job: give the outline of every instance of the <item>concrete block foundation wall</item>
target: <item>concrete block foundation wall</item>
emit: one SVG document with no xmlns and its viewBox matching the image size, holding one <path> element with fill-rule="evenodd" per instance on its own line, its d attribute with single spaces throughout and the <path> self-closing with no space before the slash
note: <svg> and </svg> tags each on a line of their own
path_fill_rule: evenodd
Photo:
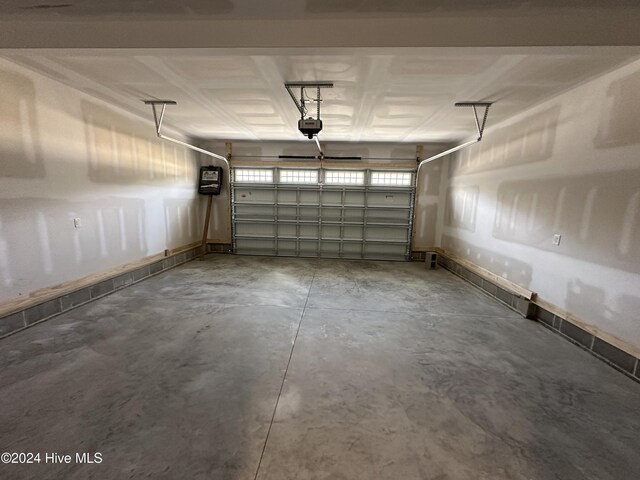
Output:
<svg viewBox="0 0 640 480">
<path fill-rule="evenodd" d="M 207 244 L 207 248 L 206 252 L 209 253 L 232 253 L 232 244 L 230 243 L 220 243 L 210 242 L 208 243 Z"/>
<path fill-rule="evenodd" d="M 36 300 L 30 306 L 0 313 L 0 338 L 2 338 L 73 309 L 135 284 L 150 277 L 171 269 L 190 261 L 204 252 L 201 246 L 195 246 L 157 260 L 152 260 L 147 263 L 122 271 L 94 282 L 88 281 L 78 288 L 61 288 L 62 292 L 40 302 Z"/>
<path fill-rule="evenodd" d="M 541 324 L 604 361 L 613 367 L 636 381 L 640 382 L 640 358 L 619 348 L 603 338 L 599 337 L 559 315 L 555 314 L 541 306 L 536 304 L 534 300 L 525 298 L 521 294 L 512 292 L 486 278 L 464 265 L 457 262 L 442 252 L 437 252 L 437 259 L 438 264 L 477 287 L 519 313 L 524 317 L 540 322 Z"/>
</svg>

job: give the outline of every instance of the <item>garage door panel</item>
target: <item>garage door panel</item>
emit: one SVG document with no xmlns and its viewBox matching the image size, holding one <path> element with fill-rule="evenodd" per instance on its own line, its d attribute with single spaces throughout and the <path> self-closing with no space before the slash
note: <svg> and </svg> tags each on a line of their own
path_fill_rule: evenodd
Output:
<svg viewBox="0 0 640 480">
<path fill-rule="evenodd" d="M 343 237 L 350 240 L 362 240 L 364 233 L 364 228 L 357 226 L 344 226 Z"/>
<path fill-rule="evenodd" d="M 299 198 L 301 203 L 306 204 L 318 204 L 319 202 L 320 195 L 318 191 L 301 190 L 299 194 Z"/>
<path fill-rule="evenodd" d="M 295 207 L 279 207 L 281 206 L 277 207 L 277 212 L 278 218 L 285 219 L 296 219 L 297 217 L 297 208 Z"/>
<path fill-rule="evenodd" d="M 247 254 L 265 255 L 269 255 L 275 248 L 275 241 L 266 239 L 258 239 L 236 238 L 236 248 Z"/>
<path fill-rule="evenodd" d="M 410 212 L 404 209 L 389 209 L 377 208 L 375 209 L 369 209 L 367 213 L 367 219 L 372 222 L 377 221 L 383 221 L 387 223 L 406 223 L 410 218 Z"/>
<path fill-rule="evenodd" d="M 385 217 L 381 216 L 367 216 L 367 224 L 370 226 L 384 225 L 395 226 L 406 226 L 408 219 L 406 218 L 395 216 L 389 216 Z"/>
<path fill-rule="evenodd" d="M 342 256 L 348 258 L 363 258 L 363 243 L 355 243 L 345 242 L 342 246 Z"/>
<path fill-rule="evenodd" d="M 283 240 L 279 239 L 278 242 L 278 249 L 280 253 L 290 252 L 295 254 L 296 250 L 297 240 Z"/>
<path fill-rule="evenodd" d="M 316 241 L 311 241 L 303 240 L 301 239 L 299 243 L 299 249 L 301 254 L 311 254 L 314 256 L 316 256 L 318 252 L 318 242 Z"/>
<path fill-rule="evenodd" d="M 341 234 L 341 230 L 340 226 L 336 225 L 323 225 L 322 228 L 322 232 L 321 237 L 322 239 L 326 239 L 339 238 Z"/>
<path fill-rule="evenodd" d="M 396 228 L 370 227 L 366 229 L 365 238 L 368 241 L 382 241 L 387 240 L 391 241 L 404 242 L 406 236 L 406 232 L 401 228 Z"/>
<path fill-rule="evenodd" d="M 371 180 L 372 171 L 365 170 L 344 170 L 345 174 L 336 176 L 336 169 L 332 170 L 332 175 L 329 179 L 321 172 L 313 181 L 323 178 L 327 179 L 328 184 L 310 183 L 308 178 L 303 178 L 306 183 L 294 184 L 292 179 L 305 177 L 301 173 L 290 168 L 280 174 L 277 167 L 255 167 L 251 174 L 256 184 L 235 183 L 235 168 L 232 177 L 233 237 L 235 253 L 341 258 L 368 258 L 402 260 L 408 258 L 413 204 L 413 185 L 384 187 L 380 185 L 371 186 L 361 183 Z M 330 184 L 331 178 L 340 180 L 356 178 L 360 185 L 340 185 Z M 246 173 L 238 177 L 248 182 Z M 285 179 L 285 183 L 277 183 L 279 179 Z"/>
<path fill-rule="evenodd" d="M 364 208 L 344 208 L 344 217 L 345 221 L 356 222 L 361 222 L 364 218 L 365 211 Z"/>
<path fill-rule="evenodd" d="M 329 220 L 338 221 L 341 219 L 341 215 L 342 209 L 340 208 L 323 208 L 322 211 L 323 219 Z"/>
<path fill-rule="evenodd" d="M 271 190 L 261 189 L 240 189 L 236 191 L 236 200 L 239 204 L 244 202 L 249 203 L 259 202 L 262 203 L 275 204 L 275 191 Z"/>
<path fill-rule="evenodd" d="M 318 225 L 314 225 L 300 224 L 299 227 L 299 234 L 301 238 L 308 238 L 318 240 Z"/>
<path fill-rule="evenodd" d="M 277 226 L 278 237 L 297 237 L 297 225 L 293 223 L 287 224 L 280 223 Z"/>
<path fill-rule="evenodd" d="M 280 190 L 277 192 L 278 200 L 279 204 L 285 203 L 286 204 L 296 204 L 298 201 L 298 193 L 294 190 Z"/>
<path fill-rule="evenodd" d="M 304 220 L 305 218 L 312 219 L 317 219 L 319 216 L 320 208 L 317 206 L 307 206 L 306 205 L 298 207 L 299 217 Z"/>
<path fill-rule="evenodd" d="M 404 259 L 405 255 L 404 249 L 401 245 L 369 244 L 365 244 L 365 250 L 364 257 L 371 259 L 383 259 L 400 260 Z"/>
<path fill-rule="evenodd" d="M 234 207 L 235 213 L 237 218 L 243 218 L 248 217 L 255 218 L 260 217 L 269 218 L 273 218 L 276 210 L 274 206 L 260 206 L 248 204 L 236 203 Z"/>
<path fill-rule="evenodd" d="M 237 235 L 242 236 L 247 236 L 251 235 L 256 236 L 273 237 L 275 232 L 275 224 L 269 223 L 256 223 L 258 222 L 246 223 L 242 222 L 237 224 L 235 231 Z"/>
<path fill-rule="evenodd" d="M 344 198 L 344 205 L 364 205 L 365 201 L 365 191 L 346 191 Z"/>
<path fill-rule="evenodd" d="M 412 199 L 411 195 L 407 193 L 397 192 L 386 192 L 377 191 L 373 192 L 370 192 L 368 196 L 368 206 L 379 206 L 383 207 L 388 205 L 404 207 L 408 208 Z"/>
<path fill-rule="evenodd" d="M 321 248 L 320 252 L 322 256 L 331 257 L 338 257 L 340 253 L 340 244 L 337 242 L 326 242 L 321 244 Z"/>
</svg>

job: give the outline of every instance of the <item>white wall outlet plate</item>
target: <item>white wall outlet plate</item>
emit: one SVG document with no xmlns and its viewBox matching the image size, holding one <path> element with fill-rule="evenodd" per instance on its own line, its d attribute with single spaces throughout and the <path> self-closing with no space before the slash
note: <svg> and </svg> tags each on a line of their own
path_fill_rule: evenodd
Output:
<svg viewBox="0 0 640 480">
<path fill-rule="evenodd" d="M 75 218 L 74 217 L 73 222 L 75 228 L 80 228 L 81 226 L 81 219 L 79 218 Z"/>
<path fill-rule="evenodd" d="M 553 245 L 559 246 L 561 241 L 561 237 L 563 237 L 559 234 L 554 234 L 553 239 Z"/>
</svg>

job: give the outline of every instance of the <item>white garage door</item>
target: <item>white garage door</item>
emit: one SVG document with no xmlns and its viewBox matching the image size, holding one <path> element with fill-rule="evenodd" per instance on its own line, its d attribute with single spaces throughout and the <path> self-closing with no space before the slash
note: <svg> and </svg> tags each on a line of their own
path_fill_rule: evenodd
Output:
<svg viewBox="0 0 640 480">
<path fill-rule="evenodd" d="M 233 168 L 232 181 L 233 228 L 234 252 L 238 254 L 313 257 L 405 260 L 409 259 L 414 189 L 414 172 L 397 170 L 307 168 L 242 168 Z"/>
</svg>

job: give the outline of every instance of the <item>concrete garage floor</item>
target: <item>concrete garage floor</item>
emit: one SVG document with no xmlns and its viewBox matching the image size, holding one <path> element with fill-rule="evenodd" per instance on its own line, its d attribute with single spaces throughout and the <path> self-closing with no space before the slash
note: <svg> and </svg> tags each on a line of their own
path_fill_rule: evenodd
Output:
<svg viewBox="0 0 640 480">
<path fill-rule="evenodd" d="M 640 479 L 640 385 L 539 325 L 524 319 L 445 270 L 426 270 L 424 264 L 225 256 L 209 256 L 205 262 L 194 261 L 0 341 L 0 447 L 3 452 L 41 452 L 43 463 L 34 465 L 0 465 L 1 479 L 297 479 L 455 479 Z M 74 455 L 78 452 L 101 452 L 101 464 L 44 464 L 45 452 Z"/>
</svg>

